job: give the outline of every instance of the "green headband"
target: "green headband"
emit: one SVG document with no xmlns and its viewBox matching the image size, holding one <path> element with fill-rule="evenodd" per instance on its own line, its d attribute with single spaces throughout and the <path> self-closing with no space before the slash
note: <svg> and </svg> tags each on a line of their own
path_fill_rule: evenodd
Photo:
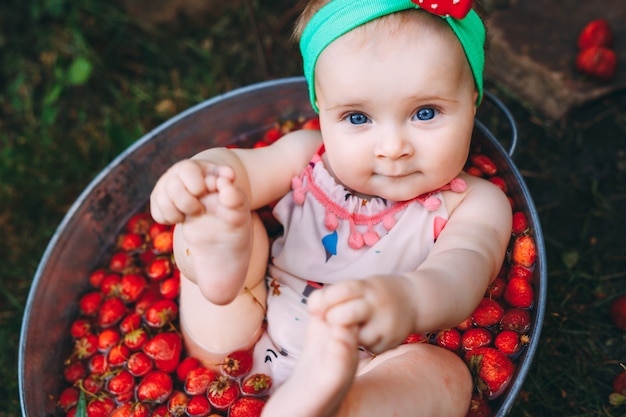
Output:
<svg viewBox="0 0 626 417">
<path fill-rule="evenodd" d="M 421 7 L 410 0 L 332 0 L 318 11 L 311 19 L 303 32 L 300 42 L 300 48 L 303 58 L 304 74 L 308 84 L 310 100 L 314 110 L 319 111 L 316 104 L 316 98 L 314 84 L 315 65 L 321 52 L 331 43 L 339 37 L 357 27 L 382 16 L 401 11 Z M 480 18 L 473 9 L 464 18 L 458 19 L 448 16 L 442 16 L 456 35 L 462 45 L 473 75 L 478 93 L 477 104 L 481 102 L 483 94 L 483 81 L 485 28 Z"/>
</svg>

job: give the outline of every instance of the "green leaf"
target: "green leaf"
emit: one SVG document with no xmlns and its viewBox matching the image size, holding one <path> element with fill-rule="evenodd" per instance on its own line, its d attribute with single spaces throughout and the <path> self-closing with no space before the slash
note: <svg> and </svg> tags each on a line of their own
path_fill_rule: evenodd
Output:
<svg viewBox="0 0 626 417">
<path fill-rule="evenodd" d="M 577 251 L 573 250 L 572 250 L 562 254 L 561 258 L 564 265 L 569 269 L 573 268 L 578 262 L 579 260 L 579 255 Z"/>
<path fill-rule="evenodd" d="M 62 91 L 63 87 L 61 84 L 55 84 L 51 90 L 45 95 L 43 102 L 44 105 L 50 105 L 55 103 L 58 99 Z"/>
<path fill-rule="evenodd" d="M 93 66 L 90 61 L 84 58 L 80 57 L 74 60 L 70 66 L 67 72 L 66 76 L 67 82 L 71 85 L 81 85 L 85 84 L 88 80 L 93 70 Z"/>
<path fill-rule="evenodd" d="M 609 403 L 612 405 L 617 406 L 623 404 L 626 399 L 626 397 L 618 393 L 611 393 L 609 396 Z"/>
<path fill-rule="evenodd" d="M 83 390 L 80 390 L 79 398 L 77 403 L 75 417 L 86 417 L 87 413 L 86 412 L 86 403 L 85 394 Z"/>
</svg>

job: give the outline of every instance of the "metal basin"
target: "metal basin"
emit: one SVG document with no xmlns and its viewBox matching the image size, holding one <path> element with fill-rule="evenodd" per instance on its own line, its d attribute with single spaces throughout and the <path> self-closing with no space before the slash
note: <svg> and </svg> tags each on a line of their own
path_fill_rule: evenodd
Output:
<svg viewBox="0 0 626 417">
<path fill-rule="evenodd" d="M 279 118 L 309 117 L 314 114 L 310 107 L 304 78 L 296 77 L 256 84 L 210 99 L 178 115 L 141 138 L 113 161 L 91 182 L 74 203 L 56 230 L 40 262 L 30 290 L 22 325 L 19 356 L 19 382 L 22 411 L 24 417 L 39 417 L 61 414 L 55 403 L 63 385 L 63 361 L 69 355 L 70 343 L 69 327 L 78 314 L 77 304 L 78 296 L 88 290 L 88 274 L 101 264 L 116 236 L 130 216 L 143 208 L 158 177 L 173 163 L 208 147 L 235 144 L 249 147 Z M 537 213 L 526 185 L 507 152 L 481 122 L 477 121 L 473 140 L 498 166 L 517 208 L 525 212 L 534 233 L 538 254 L 533 277 L 537 300 L 532 314 L 533 322 L 529 344 L 519 359 L 516 374 L 506 393 L 496 403 L 496 415 L 501 416 L 508 414 L 521 388 L 537 349 L 546 302 L 547 277 L 544 245 Z M 506 108 L 499 105 L 505 116 L 511 117 Z"/>
</svg>

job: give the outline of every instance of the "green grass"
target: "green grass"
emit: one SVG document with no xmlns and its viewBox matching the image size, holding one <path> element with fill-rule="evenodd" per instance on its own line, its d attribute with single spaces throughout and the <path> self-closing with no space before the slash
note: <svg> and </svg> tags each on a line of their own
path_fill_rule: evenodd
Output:
<svg viewBox="0 0 626 417">
<path fill-rule="evenodd" d="M 45 247 L 66 211 L 90 180 L 133 141 L 175 114 L 210 97 L 236 87 L 268 79 L 300 74 L 297 49 L 287 40 L 293 16 L 293 1 L 238 2 L 200 24 L 183 21 L 176 25 L 148 26 L 131 19 L 116 2 L 77 0 L 10 0 L 0 3 L 0 233 L 0 417 L 20 415 L 16 367 L 21 319 L 32 278 Z M 488 83 L 514 113 L 519 124 L 521 140 L 515 160 L 530 189 L 544 229 L 549 269 L 548 303 L 540 347 L 512 416 L 622 416 L 626 409 L 609 406 L 610 381 L 620 370 L 619 363 L 626 360 L 625 335 L 612 327 L 607 310 L 613 297 L 626 292 L 626 226 L 622 212 L 626 197 L 626 94 L 617 95 L 577 111 L 561 123 L 546 123 Z M 501 137 L 507 135 L 499 117 L 482 120 Z M 255 35 L 253 17 L 262 36 Z"/>
</svg>

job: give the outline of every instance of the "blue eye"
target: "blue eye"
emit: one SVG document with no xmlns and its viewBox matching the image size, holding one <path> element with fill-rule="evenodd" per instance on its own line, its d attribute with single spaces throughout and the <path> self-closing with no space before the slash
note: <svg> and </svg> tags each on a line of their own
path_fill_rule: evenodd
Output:
<svg viewBox="0 0 626 417">
<path fill-rule="evenodd" d="M 430 107 L 426 107 L 418 110 L 415 115 L 416 118 L 421 121 L 425 121 L 433 119 L 436 116 L 437 112 L 436 110 Z"/>
<path fill-rule="evenodd" d="M 357 125 L 364 124 L 368 122 L 368 117 L 360 113 L 353 113 L 348 116 L 348 119 L 351 124 Z"/>
</svg>

